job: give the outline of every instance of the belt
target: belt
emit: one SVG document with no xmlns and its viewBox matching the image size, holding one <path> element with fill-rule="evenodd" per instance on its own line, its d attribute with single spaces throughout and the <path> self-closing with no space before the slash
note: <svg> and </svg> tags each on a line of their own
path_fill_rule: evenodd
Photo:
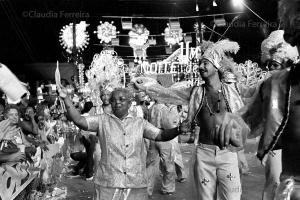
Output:
<svg viewBox="0 0 300 200">
<path fill-rule="evenodd" d="M 220 148 L 218 146 L 214 145 L 199 143 L 198 142 L 197 147 L 207 148 L 213 150 L 220 150 Z"/>
</svg>

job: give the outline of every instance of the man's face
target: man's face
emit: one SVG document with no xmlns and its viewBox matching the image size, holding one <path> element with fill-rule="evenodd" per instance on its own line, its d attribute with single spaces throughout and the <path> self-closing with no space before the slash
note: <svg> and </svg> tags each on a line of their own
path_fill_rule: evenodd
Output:
<svg viewBox="0 0 300 200">
<path fill-rule="evenodd" d="M 123 91 L 116 91 L 118 92 L 113 92 L 110 100 L 111 104 L 112 110 L 115 116 L 119 117 L 117 118 L 122 118 L 128 114 L 128 111 L 131 105 L 131 100 L 129 99 L 127 94 Z"/>
<path fill-rule="evenodd" d="M 30 118 L 30 116 L 34 114 L 34 111 L 32 107 L 27 107 L 25 113 L 25 117 L 28 121 Z"/>
<path fill-rule="evenodd" d="M 205 59 L 201 62 L 199 69 L 200 69 L 200 73 L 203 78 L 208 78 L 215 74 L 217 71 L 216 69 L 211 62 Z"/>
<path fill-rule="evenodd" d="M 40 115 L 38 117 L 38 125 L 39 129 L 43 129 L 45 126 L 45 120 L 44 116 Z"/>
<path fill-rule="evenodd" d="M 273 60 L 270 60 L 269 62 L 268 60 L 267 67 L 270 71 L 274 71 L 281 70 L 283 67 L 281 63 L 280 65 L 280 63 Z"/>
<path fill-rule="evenodd" d="M 45 108 L 44 111 L 44 116 L 46 119 L 50 119 L 51 117 L 51 116 L 49 108 Z"/>
<path fill-rule="evenodd" d="M 109 105 L 110 104 L 111 92 L 107 90 L 103 90 L 105 91 L 102 91 L 100 97 L 103 103 L 103 105 Z"/>
<path fill-rule="evenodd" d="M 19 121 L 19 114 L 17 109 L 11 108 L 13 109 L 10 109 L 6 115 L 6 118 L 9 119 L 11 125 L 17 125 Z"/>
</svg>

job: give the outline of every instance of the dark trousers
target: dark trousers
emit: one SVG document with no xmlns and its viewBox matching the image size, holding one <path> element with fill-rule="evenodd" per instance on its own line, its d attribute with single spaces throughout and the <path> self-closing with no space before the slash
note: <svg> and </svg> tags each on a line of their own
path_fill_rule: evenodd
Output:
<svg viewBox="0 0 300 200">
<path fill-rule="evenodd" d="M 74 168 L 74 172 L 79 175 L 79 171 L 83 168 L 84 168 L 84 173 L 88 178 L 92 176 L 93 176 L 93 171 L 94 163 L 93 154 L 95 150 L 95 145 L 97 141 L 97 137 L 93 135 L 89 135 L 89 137 L 84 137 L 84 135 L 81 139 L 81 143 L 82 142 L 86 150 L 86 152 L 79 152 L 71 153 L 70 155 L 73 160 L 78 161 L 79 161 L 77 165 Z"/>
</svg>

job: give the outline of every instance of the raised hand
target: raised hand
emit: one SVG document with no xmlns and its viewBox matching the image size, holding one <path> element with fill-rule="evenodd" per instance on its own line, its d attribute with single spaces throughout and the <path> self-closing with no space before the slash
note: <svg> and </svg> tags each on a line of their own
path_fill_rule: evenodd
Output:
<svg viewBox="0 0 300 200">
<path fill-rule="evenodd" d="M 58 92 L 60 97 L 62 98 L 66 98 L 68 93 L 66 88 L 61 85 L 57 85 Z"/>
<path fill-rule="evenodd" d="M 229 144 L 235 147 L 243 147 L 244 138 L 245 138 L 249 130 L 248 126 L 245 123 L 239 116 L 231 113 L 223 112 L 225 113 L 216 114 L 215 119 L 215 123 L 216 127 L 215 129 L 214 140 L 219 147 L 222 148 L 227 147 Z"/>
</svg>

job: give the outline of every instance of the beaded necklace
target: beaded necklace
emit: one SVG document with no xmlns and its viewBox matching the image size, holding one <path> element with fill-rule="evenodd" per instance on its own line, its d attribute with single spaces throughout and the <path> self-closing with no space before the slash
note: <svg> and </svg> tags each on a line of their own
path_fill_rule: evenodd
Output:
<svg viewBox="0 0 300 200">
<path fill-rule="evenodd" d="M 229 106 L 229 103 L 226 97 L 225 92 L 225 91 L 222 85 L 221 86 L 221 90 L 218 90 L 218 94 L 217 107 L 217 111 L 215 112 L 214 113 L 211 107 L 210 107 L 207 99 L 207 95 L 205 95 L 205 97 L 206 105 L 208 109 L 211 116 L 215 115 L 216 113 L 220 113 L 221 96 L 222 95 L 225 101 L 226 106 L 226 110 L 229 112 L 231 112 L 231 110 Z"/>
</svg>

